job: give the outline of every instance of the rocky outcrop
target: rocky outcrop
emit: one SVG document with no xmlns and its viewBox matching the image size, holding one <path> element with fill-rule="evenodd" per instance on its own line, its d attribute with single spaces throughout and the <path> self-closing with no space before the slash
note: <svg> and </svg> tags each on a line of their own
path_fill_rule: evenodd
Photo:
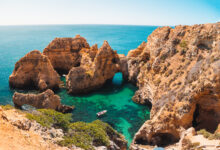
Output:
<svg viewBox="0 0 220 150">
<path fill-rule="evenodd" d="M 135 50 L 128 53 L 128 79 L 131 81 L 136 83 L 139 89 L 133 98 L 134 101 L 145 104 L 151 104 L 152 106 L 150 120 L 146 121 L 135 136 L 131 148 L 140 145 L 152 145 L 165 146 L 179 141 L 181 133 L 188 128 L 193 126 L 196 130 L 203 129 L 203 128 L 210 132 L 214 132 L 220 122 L 220 75 L 220 23 L 216 23 L 214 24 L 210 24 L 187 26 L 176 26 L 174 29 L 170 27 L 164 27 L 156 29 L 147 39 L 147 43 L 143 43 Z"/>
<path fill-rule="evenodd" d="M 0 136 L 1 140 L 0 144 L 0 148 L 6 150 L 21 150 L 19 149 L 26 150 L 30 150 L 48 149 L 65 150 L 69 150 L 69 148 L 59 146 L 55 143 L 63 139 L 64 134 L 62 130 L 60 129 L 42 127 L 40 124 L 34 121 L 31 121 L 26 118 L 24 113 L 15 109 L 9 109 L 5 110 L 0 107 Z"/>
<path fill-rule="evenodd" d="M 81 37 L 80 35 L 76 35 L 76 37 L 74 38 L 56 38 L 44 49 L 43 54 L 47 56 L 50 59 L 51 63 L 56 71 L 63 74 L 68 74 L 69 70 L 73 67 L 81 66 L 80 65 L 81 57 L 80 52 L 81 50 L 88 51 L 86 50 L 91 48 L 90 47 L 85 38 Z M 96 49 L 94 48 L 96 47 L 92 47 L 92 50 Z M 91 55 L 93 55 L 92 53 L 91 51 Z"/>
<path fill-rule="evenodd" d="M 98 50 L 94 58 L 89 55 L 88 53 L 84 53 L 82 54 L 81 63 L 80 67 L 73 67 L 70 71 L 66 78 L 66 85 L 69 93 L 84 93 L 98 88 L 102 86 L 106 81 L 111 79 L 114 77 L 115 73 L 119 71 L 120 68 L 118 62 L 119 64 L 119 57 L 116 52 L 112 50 L 107 41 L 105 41 L 101 48 Z"/>
<path fill-rule="evenodd" d="M 48 89 L 48 90 L 42 93 L 38 94 L 26 94 L 15 92 L 13 96 L 13 101 L 15 105 L 15 106 L 19 108 L 25 104 L 27 104 L 39 109 L 41 108 L 52 109 L 65 113 L 67 112 L 71 112 L 74 108 L 75 107 L 66 106 L 61 104 L 61 101 L 59 96 L 54 94 L 54 92 L 52 90 Z"/>
<path fill-rule="evenodd" d="M 48 58 L 42 54 L 41 53 L 40 51 L 36 50 L 30 52 L 20 59 L 15 65 L 14 72 L 10 75 L 9 80 L 10 87 L 20 89 L 32 89 L 32 88 L 41 90 L 42 91 L 46 89 L 55 89 L 59 88 L 60 80 L 60 78 L 56 71 L 53 68 Z"/>
<path fill-rule="evenodd" d="M 138 76 L 140 70 L 140 66 L 144 64 L 145 62 L 149 60 L 149 53 L 145 52 L 147 53 L 142 53 L 142 51 L 144 51 L 146 44 L 144 41 L 137 49 L 129 51 L 128 55 L 127 56 L 127 61 L 128 71 L 127 73 L 121 72 L 124 74 L 128 74 L 128 81 L 134 84 L 136 84 L 137 80 L 137 76 Z"/>
</svg>

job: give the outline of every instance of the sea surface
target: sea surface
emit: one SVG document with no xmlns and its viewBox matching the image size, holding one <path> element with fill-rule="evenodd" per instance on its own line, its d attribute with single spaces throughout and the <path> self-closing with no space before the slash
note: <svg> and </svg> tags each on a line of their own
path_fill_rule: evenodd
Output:
<svg viewBox="0 0 220 150">
<path fill-rule="evenodd" d="M 97 43 L 100 48 L 104 40 L 107 40 L 112 48 L 120 54 L 127 54 L 129 50 L 137 48 L 142 42 L 147 40 L 148 35 L 152 33 L 153 30 L 157 28 L 156 26 L 137 26 L 115 25 L 39 25 L 41 26 L 34 25 L 32 26 L 0 26 L 0 105 L 11 104 L 13 105 L 12 98 L 14 91 L 9 88 L 8 81 L 9 76 L 13 71 L 14 65 L 19 59 L 32 50 L 38 49 L 42 52 L 45 47 L 56 37 L 74 37 L 78 34 L 86 38 L 90 46 Z M 75 106 L 75 110 L 73 112 L 73 121 L 81 121 L 90 122 L 97 119 L 103 120 L 111 125 L 125 136 L 129 143 L 131 142 L 134 135 L 145 121 L 149 118 L 149 109 L 145 106 L 139 105 L 133 102 L 131 99 L 137 88 L 133 85 L 123 82 L 121 73 L 117 73 L 111 83 L 105 85 L 105 86 L 98 90 L 85 95 L 68 95 L 65 89 L 62 89 L 56 92 L 62 98 L 62 103 Z M 103 110 L 107 110 L 108 111 L 103 117 L 99 118 L 96 117 L 96 113 Z M 20 91 L 24 93 L 28 91 Z M 63 82 L 64 78 L 62 78 Z"/>
</svg>

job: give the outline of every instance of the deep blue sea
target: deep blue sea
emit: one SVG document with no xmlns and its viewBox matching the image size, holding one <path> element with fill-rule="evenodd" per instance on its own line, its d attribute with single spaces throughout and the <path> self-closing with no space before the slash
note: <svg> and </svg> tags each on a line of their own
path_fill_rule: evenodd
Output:
<svg viewBox="0 0 220 150">
<path fill-rule="evenodd" d="M 32 50 L 37 49 L 41 51 L 56 37 L 74 37 L 78 34 L 86 38 L 91 47 L 96 42 L 100 48 L 104 40 L 107 40 L 112 48 L 120 54 L 127 54 L 129 50 L 137 48 L 142 42 L 147 40 L 148 35 L 155 29 L 158 27 L 154 26 L 137 26 L 115 25 L 44 25 L 38 26 L 32 25 L 34 26 L 0 26 L 0 105 L 12 104 L 12 96 L 14 91 L 9 89 L 8 78 L 14 69 L 14 65 L 19 59 Z M 56 93 L 61 97 L 63 104 L 75 105 L 76 108 L 73 112 L 73 121 L 84 121 L 89 122 L 97 119 L 96 113 L 104 109 L 108 110 L 108 113 L 100 119 L 112 125 L 117 130 L 123 134 L 130 143 L 134 134 L 147 119 L 149 119 L 149 109 L 145 106 L 135 104 L 131 99 L 136 89 L 135 86 L 127 83 L 123 83 L 120 72 L 114 78 L 112 84 L 106 85 L 102 88 L 92 93 L 81 96 L 71 96 L 67 94 L 65 89 L 62 89 Z"/>
</svg>

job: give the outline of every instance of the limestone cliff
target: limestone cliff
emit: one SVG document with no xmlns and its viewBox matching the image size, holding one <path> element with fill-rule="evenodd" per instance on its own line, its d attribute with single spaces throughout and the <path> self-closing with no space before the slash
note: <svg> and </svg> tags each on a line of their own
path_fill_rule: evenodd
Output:
<svg viewBox="0 0 220 150">
<path fill-rule="evenodd" d="M 32 88 L 42 90 L 42 91 L 46 89 L 55 89 L 59 88 L 60 80 L 60 78 L 56 71 L 53 68 L 47 56 L 44 56 L 40 51 L 36 50 L 30 52 L 20 59 L 15 65 L 15 67 L 12 74 L 10 75 L 9 80 L 10 87 L 20 89 L 30 89 Z"/>
<path fill-rule="evenodd" d="M 74 107 L 66 106 L 61 104 L 61 100 L 59 96 L 54 94 L 55 93 L 51 90 L 49 89 L 44 92 L 39 94 L 26 94 L 15 92 L 13 96 L 13 101 L 15 105 L 15 106 L 19 108 L 25 104 L 31 105 L 32 106 L 38 109 L 44 108 L 49 109 L 53 109 L 64 113 L 72 111 Z"/>
<path fill-rule="evenodd" d="M 181 133 L 186 129 L 193 126 L 196 130 L 203 129 L 203 128 L 211 132 L 214 132 L 220 122 L 220 58 L 220 23 L 213 24 L 208 24 L 188 26 L 176 26 L 175 28 L 167 27 L 162 27 L 155 30 L 147 39 L 147 43 L 143 43 L 136 49 L 129 52 L 127 60 L 128 64 L 128 79 L 131 81 L 136 83 L 139 89 L 133 98 L 134 101 L 144 104 L 152 105 L 150 120 L 146 121 L 136 134 L 133 141 L 132 147 L 139 145 L 152 145 L 165 146 L 177 142 L 180 138 Z"/>
<path fill-rule="evenodd" d="M 44 50 L 43 55 L 38 51 L 33 51 L 29 53 L 16 63 L 15 68 L 9 79 L 10 86 L 17 88 L 34 87 L 43 90 L 50 88 L 57 88 L 60 82 L 59 75 L 55 72 L 64 73 L 69 73 L 66 77 L 66 86 L 69 93 L 85 93 L 100 87 L 109 80 L 113 78 L 116 72 L 122 72 L 125 80 L 137 85 L 139 89 L 136 92 L 133 98 L 135 102 L 147 105 L 152 107 L 151 112 L 150 120 L 146 121 L 136 134 L 131 145 L 131 149 L 138 149 L 139 145 L 162 146 L 166 146 L 177 142 L 181 139 L 181 135 L 186 132 L 188 128 L 193 127 L 197 130 L 204 129 L 210 132 L 214 132 L 220 122 L 220 39 L 220 23 L 196 25 L 191 26 L 161 27 L 157 29 L 148 37 L 147 42 L 143 42 L 138 48 L 129 52 L 127 56 L 117 54 L 109 45 L 106 40 L 99 50 L 97 45 L 90 47 L 86 40 L 79 36 L 72 38 L 55 38 Z M 39 100 L 40 104 L 33 102 L 34 106 L 47 106 L 47 100 L 43 99 L 43 101 Z M 58 100 L 50 107 L 58 107 Z M 25 97 L 19 100 L 26 99 Z M 23 105 L 18 103 L 18 106 Z"/>
<path fill-rule="evenodd" d="M 119 64 L 119 57 L 116 52 L 112 50 L 107 41 L 105 41 L 101 48 L 98 50 L 94 58 L 89 55 L 88 53 L 84 53 L 82 54 L 81 63 L 80 67 L 73 67 L 70 71 L 66 78 L 66 85 L 69 93 L 84 93 L 98 88 L 102 86 L 106 81 L 111 79 L 114 77 L 115 73 L 119 71 L 120 68 L 118 62 Z"/>
<path fill-rule="evenodd" d="M 80 52 L 82 49 L 89 49 L 90 47 L 85 38 L 84 38 L 79 35 L 78 35 L 74 38 L 56 38 L 44 49 L 43 54 L 47 56 L 50 59 L 51 63 L 56 71 L 60 73 L 64 73 L 67 74 L 72 67 L 75 67 L 80 66 L 80 61 L 81 57 Z"/>
</svg>

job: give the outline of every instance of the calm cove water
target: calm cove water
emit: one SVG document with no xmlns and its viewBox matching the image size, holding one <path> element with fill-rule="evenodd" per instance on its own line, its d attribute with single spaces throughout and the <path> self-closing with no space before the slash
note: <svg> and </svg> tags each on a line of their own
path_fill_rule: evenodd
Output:
<svg viewBox="0 0 220 150">
<path fill-rule="evenodd" d="M 41 51 L 56 37 L 75 37 L 76 33 L 86 38 L 90 45 L 97 43 L 100 48 L 104 40 L 107 40 L 112 48 L 122 54 L 127 54 L 129 50 L 134 49 L 144 41 L 146 41 L 148 35 L 158 27 L 152 26 L 130 26 L 108 25 L 45 25 L 43 26 L 0 26 L 0 104 L 13 104 L 11 99 L 14 91 L 9 89 L 8 82 L 8 78 L 14 69 L 14 65 L 19 59 L 32 50 L 37 49 Z M 86 95 L 75 96 L 71 96 L 67 94 L 65 89 L 62 89 L 56 93 L 62 98 L 62 103 L 75 106 L 76 107 L 73 113 L 73 121 L 83 121 L 90 122 L 97 119 L 96 113 L 104 109 L 108 110 L 106 115 L 99 119 L 109 123 L 117 130 L 123 134 L 130 143 L 134 134 L 138 130 L 145 120 L 149 119 L 149 109 L 145 106 L 143 106 L 133 103 L 131 99 L 137 87 L 127 83 L 123 83 L 121 74 L 117 73 L 114 78 L 112 84 L 105 85 L 104 87 L 96 91 Z"/>
</svg>

